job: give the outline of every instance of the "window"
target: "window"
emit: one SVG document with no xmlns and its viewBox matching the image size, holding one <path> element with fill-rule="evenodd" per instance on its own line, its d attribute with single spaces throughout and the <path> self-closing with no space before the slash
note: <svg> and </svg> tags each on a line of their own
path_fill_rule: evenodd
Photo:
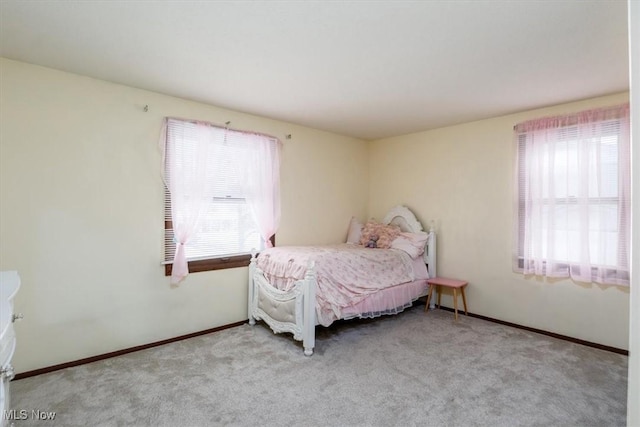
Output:
<svg viewBox="0 0 640 427">
<path fill-rule="evenodd" d="M 518 181 L 516 270 L 524 273 L 554 277 L 570 277 L 578 281 L 620 285 L 629 285 L 630 213 L 630 175 L 629 106 L 624 105 L 605 109 L 591 110 L 569 116 L 544 118 L 519 124 L 515 127 Z"/>
<path fill-rule="evenodd" d="M 279 192 L 279 165 L 280 143 L 276 138 L 264 135 L 227 129 L 207 123 L 166 118 L 163 133 L 165 200 L 165 254 L 164 259 L 166 274 L 172 276 L 172 283 L 177 283 L 190 272 L 244 266 L 248 265 L 251 251 L 260 250 L 273 244 L 280 217 Z"/>
</svg>

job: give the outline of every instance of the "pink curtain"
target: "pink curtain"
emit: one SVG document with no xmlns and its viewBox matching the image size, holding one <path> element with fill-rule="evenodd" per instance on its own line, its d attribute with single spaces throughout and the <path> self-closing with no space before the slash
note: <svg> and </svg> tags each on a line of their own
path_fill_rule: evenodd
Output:
<svg viewBox="0 0 640 427">
<path fill-rule="evenodd" d="M 176 250 L 172 267 L 171 284 L 177 284 L 189 274 L 188 265 L 184 247 L 195 235 L 202 219 L 214 195 L 214 185 L 218 177 L 217 169 L 211 167 L 219 156 L 220 146 L 214 142 L 217 140 L 212 133 L 216 130 L 208 126 L 195 124 L 188 127 L 173 119 L 165 119 L 161 142 L 165 163 L 165 180 L 171 196 L 171 208 L 174 236 L 176 243 Z M 174 143 L 167 146 L 166 141 L 169 137 Z"/>
<path fill-rule="evenodd" d="M 251 212 L 259 232 L 266 245 L 271 246 L 270 238 L 277 232 L 280 220 L 280 177 L 279 173 L 281 144 L 278 139 L 265 135 L 224 129 L 208 123 L 167 118 L 164 122 L 160 144 L 163 155 L 166 184 L 170 194 L 172 223 L 176 248 L 172 269 L 171 284 L 177 284 L 189 274 L 185 247 L 196 235 L 216 193 L 216 189 L 232 168 L 240 178 L 242 193 Z M 233 156 L 229 155 L 228 147 L 234 147 Z"/>
<path fill-rule="evenodd" d="M 267 247 L 271 247 L 271 238 L 277 231 L 280 221 L 280 159 L 281 143 L 277 139 L 262 135 L 250 135 L 250 148 L 247 160 L 249 164 L 244 182 L 244 192 L 246 196 L 246 200 L 261 236 Z"/>
<path fill-rule="evenodd" d="M 520 190 L 519 220 L 523 221 L 522 250 L 524 273 L 554 277 L 570 277 L 578 281 L 629 286 L 630 218 L 630 165 L 629 104 L 620 106 L 586 111 L 575 115 L 544 118 L 519 124 L 514 128 L 519 146 Z"/>
</svg>

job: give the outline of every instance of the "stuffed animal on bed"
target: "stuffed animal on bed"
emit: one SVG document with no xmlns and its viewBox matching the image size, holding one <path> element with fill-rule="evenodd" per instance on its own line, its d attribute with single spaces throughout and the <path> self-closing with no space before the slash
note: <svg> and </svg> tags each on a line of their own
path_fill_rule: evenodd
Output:
<svg viewBox="0 0 640 427">
<path fill-rule="evenodd" d="M 365 246 L 367 248 L 377 248 L 377 242 L 379 238 L 380 237 L 376 234 L 372 234 L 371 236 L 370 234 L 369 240 Z"/>
</svg>

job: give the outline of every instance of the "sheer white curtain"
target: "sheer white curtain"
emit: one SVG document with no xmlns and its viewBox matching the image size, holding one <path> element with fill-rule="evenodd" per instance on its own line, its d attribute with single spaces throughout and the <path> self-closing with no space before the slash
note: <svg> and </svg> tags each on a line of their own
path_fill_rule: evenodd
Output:
<svg viewBox="0 0 640 427">
<path fill-rule="evenodd" d="M 192 123 L 186 127 L 183 121 L 171 119 L 165 119 L 160 144 L 164 154 L 165 168 L 165 182 L 171 196 L 171 213 L 176 246 L 172 269 L 171 284 L 177 284 L 188 275 L 188 266 L 184 247 L 195 235 L 214 195 L 215 184 L 218 178 L 218 169 L 212 166 L 220 152 L 219 138 L 214 137 L 214 129 L 204 124 Z M 167 138 L 176 142 L 171 144 L 166 144 Z"/>
<path fill-rule="evenodd" d="M 263 135 L 249 135 L 250 150 L 248 150 L 246 173 L 244 183 L 244 189 L 245 197 L 262 238 L 268 247 L 272 247 L 271 237 L 275 235 L 280 223 L 280 159 L 281 143 L 277 139 Z"/>
<path fill-rule="evenodd" d="M 630 217 L 630 167 L 629 104 L 615 107 L 592 110 L 568 116 L 550 117 L 518 124 L 515 131 L 518 146 L 519 190 L 519 252 L 523 273 L 556 277 L 570 277 L 578 281 L 620 285 L 629 285 Z"/>
</svg>

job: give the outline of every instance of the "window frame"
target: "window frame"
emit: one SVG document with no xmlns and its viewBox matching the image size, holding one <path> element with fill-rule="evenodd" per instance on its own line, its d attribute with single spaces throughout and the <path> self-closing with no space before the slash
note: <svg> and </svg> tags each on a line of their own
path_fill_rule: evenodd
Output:
<svg viewBox="0 0 640 427">
<path fill-rule="evenodd" d="M 238 255 L 215 257 L 188 261 L 187 263 L 190 273 L 228 269 L 233 268 L 245 267 L 250 266 L 251 254 L 243 254 Z M 173 264 L 171 261 L 164 264 L 165 270 L 165 276 L 171 276 L 172 272 Z M 165 229 L 171 228 L 170 221 L 165 221 Z M 275 247 L 275 234 L 270 240 L 273 246 Z"/>
</svg>

